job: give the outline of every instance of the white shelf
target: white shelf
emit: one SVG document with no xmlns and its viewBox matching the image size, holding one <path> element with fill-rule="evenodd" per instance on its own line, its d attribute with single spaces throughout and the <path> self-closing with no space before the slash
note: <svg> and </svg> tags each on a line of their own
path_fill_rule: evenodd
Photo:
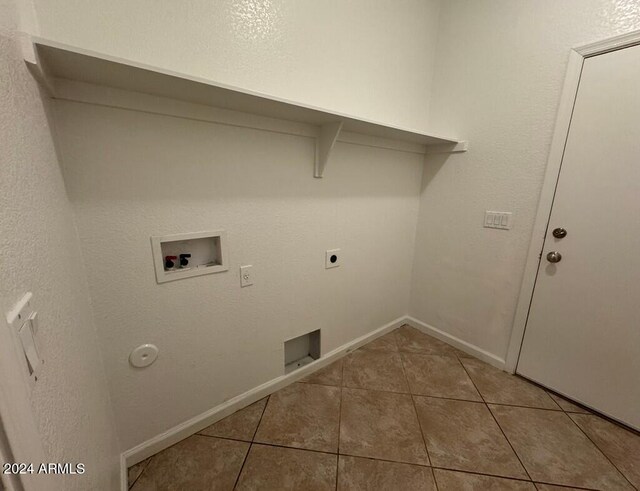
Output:
<svg viewBox="0 0 640 491">
<path fill-rule="evenodd" d="M 47 86 L 55 98 L 55 84 L 47 83 L 50 79 L 63 79 L 137 92 L 188 102 L 279 119 L 315 125 L 319 128 L 316 155 L 315 176 L 321 177 L 335 142 L 341 131 L 424 145 L 427 147 L 425 153 L 467 151 L 466 142 L 461 142 L 456 139 L 372 121 L 322 109 L 180 73 L 75 47 L 32 36 L 25 44 L 25 59 L 36 71 L 38 80 Z"/>
</svg>

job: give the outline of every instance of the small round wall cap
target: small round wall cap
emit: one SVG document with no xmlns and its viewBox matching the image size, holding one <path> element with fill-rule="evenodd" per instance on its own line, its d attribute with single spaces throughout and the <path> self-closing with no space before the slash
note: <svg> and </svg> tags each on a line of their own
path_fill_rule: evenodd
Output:
<svg viewBox="0 0 640 491">
<path fill-rule="evenodd" d="M 158 353 L 158 349 L 155 345 L 151 344 L 144 344 L 139 346 L 132 351 L 130 355 L 129 360 L 132 366 L 139 368 L 147 367 L 153 363 L 157 358 Z"/>
</svg>

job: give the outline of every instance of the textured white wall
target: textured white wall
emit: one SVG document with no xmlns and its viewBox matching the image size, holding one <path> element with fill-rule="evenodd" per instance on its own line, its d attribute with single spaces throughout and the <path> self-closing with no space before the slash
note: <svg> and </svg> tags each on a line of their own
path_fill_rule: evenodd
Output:
<svg viewBox="0 0 640 491">
<path fill-rule="evenodd" d="M 99 335 L 102 341 L 124 449 L 281 373 L 283 339 L 322 326 L 325 352 L 406 312 L 418 195 L 421 191 L 410 314 L 502 358 L 505 354 L 570 46 L 640 27 L 640 5 L 634 0 L 471 0 L 380 2 L 242 1 L 192 2 L 188 9 L 174 2 L 96 2 L 35 0 L 42 36 L 304 102 L 398 124 L 427 127 L 427 115 L 433 130 L 458 134 L 471 140 L 468 154 L 431 158 L 419 190 L 421 159 L 414 155 L 339 144 L 325 180 L 310 179 L 313 147 L 308 139 L 66 102 L 56 104 L 69 193 L 76 209 Z M 228 229 L 232 269 L 227 273 L 156 285 L 150 256 L 149 235 L 214 228 Z M 127 365 L 128 350 L 143 342 L 156 342 L 162 350 L 158 362 L 148 370 L 134 371 Z M 516 225 L 508 232 L 481 228 L 484 209 L 514 211 Z M 328 272 L 323 269 L 323 250 L 342 246 L 345 266 Z M 257 285 L 240 291 L 236 266 L 254 263 Z M 440 12 L 435 66 L 435 35 Z"/>
<path fill-rule="evenodd" d="M 73 214 L 65 189 L 50 133 L 50 129 L 36 84 L 29 74 L 14 41 L 14 28 L 18 17 L 13 6 L 3 1 L 0 9 L 3 19 L 0 29 L 0 154 L 0 219 L 2 233 L 0 240 L 0 297 L 5 307 L 14 303 L 27 291 L 32 291 L 40 319 L 39 341 L 43 349 L 45 364 L 32 395 L 32 408 L 46 455 L 50 462 L 86 463 L 86 475 L 52 477 L 64 490 L 116 489 L 119 477 L 119 450 L 105 373 L 93 323 L 87 286 Z"/>
<path fill-rule="evenodd" d="M 354 0 L 198 0 L 185 3 L 167 0 L 35 0 L 42 35 L 63 42 L 195 75 L 289 99 L 372 119 L 413 127 L 426 128 L 440 0 L 404 0 L 384 1 Z"/>
<path fill-rule="evenodd" d="M 97 325 L 104 352 L 123 450 L 129 448 L 230 398 L 283 374 L 283 340 L 321 328 L 323 354 L 407 313 L 423 159 L 421 155 L 338 143 L 323 179 L 313 179 L 313 139 L 71 102 L 55 102 L 56 123 L 68 192 L 75 207 Z M 156 285 L 149 236 L 213 229 L 226 229 L 230 271 Z M 146 369 L 133 369 L 128 362 L 129 351 L 141 343 L 155 343 L 161 351 L 157 362 Z M 342 266 L 325 271 L 325 249 L 342 248 Z M 253 264 L 255 285 L 240 289 L 239 265 Z"/>
<path fill-rule="evenodd" d="M 640 3 L 636 0 L 449 0 L 443 3 L 431 106 L 434 127 L 440 131 L 454 131 L 470 141 L 471 149 L 468 153 L 430 159 L 424 176 L 412 287 L 411 314 L 422 321 L 478 346 L 501 358 L 505 357 L 558 104 L 570 47 L 640 28 Z M 512 211 L 515 215 L 514 228 L 509 232 L 482 228 L 484 210 Z"/>
</svg>

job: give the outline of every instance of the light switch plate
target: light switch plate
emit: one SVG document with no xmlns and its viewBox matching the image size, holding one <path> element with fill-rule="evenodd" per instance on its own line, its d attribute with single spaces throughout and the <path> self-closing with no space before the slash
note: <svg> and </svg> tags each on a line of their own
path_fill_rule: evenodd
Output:
<svg viewBox="0 0 640 491">
<path fill-rule="evenodd" d="M 33 294 L 29 292 L 22 297 L 6 315 L 7 323 L 14 332 L 17 339 L 24 363 L 24 369 L 25 377 L 28 382 L 28 386 L 32 389 L 34 384 L 37 380 L 44 361 L 41 355 L 36 335 L 38 331 L 38 317 L 33 305 Z"/>
<path fill-rule="evenodd" d="M 249 286 L 253 284 L 253 276 L 252 265 L 246 265 L 240 267 L 241 287 Z"/>
<path fill-rule="evenodd" d="M 511 212 L 507 212 L 485 211 L 484 224 L 484 228 L 492 228 L 508 230 L 511 229 L 512 225 L 513 217 Z"/>
</svg>

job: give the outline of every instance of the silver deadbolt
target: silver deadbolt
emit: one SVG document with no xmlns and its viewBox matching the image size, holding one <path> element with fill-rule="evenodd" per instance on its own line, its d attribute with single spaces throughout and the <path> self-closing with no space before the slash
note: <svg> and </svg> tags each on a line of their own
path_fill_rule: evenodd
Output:
<svg viewBox="0 0 640 491">
<path fill-rule="evenodd" d="M 553 263 L 557 263 L 561 261 L 562 257 L 561 253 L 554 251 L 552 251 L 548 253 L 546 257 L 549 262 Z"/>
<path fill-rule="evenodd" d="M 555 238 L 559 238 L 560 239 L 566 237 L 567 233 L 566 229 L 562 228 L 555 228 L 552 233 Z"/>
</svg>

